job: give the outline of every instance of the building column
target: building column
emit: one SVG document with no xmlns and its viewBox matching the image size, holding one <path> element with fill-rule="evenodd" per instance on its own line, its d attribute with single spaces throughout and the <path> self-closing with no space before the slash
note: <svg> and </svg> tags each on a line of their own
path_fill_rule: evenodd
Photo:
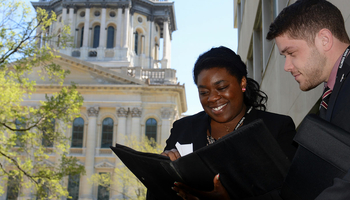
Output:
<svg viewBox="0 0 350 200">
<path fill-rule="evenodd" d="M 102 48 L 106 47 L 106 37 L 107 39 L 106 32 L 106 8 L 102 8 L 101 21 L 100 34 L 99 47 L 103 47 Z"/>
<path fill-rule="evenodd" d="M 85 59 L 88 57 L 88 51 L 89 37 L 90 33 L 89 35 L 90 30 L 89 25 L 90 9 L 88 6 L 85 11 L 85 17 L 84 28 L 83 39 L 83 43 L 82 45 L 80 58 L 84 60 Z"/>
<path fill-rule="evenodd" d="M 70 24 L 71 34 L 71 36 L 75 36 L 74 35 L 75 26 L 74 21 L 75 23 L 74 18 L 74 8 L 69 8 L 69 19 L 68 23 Z"/>
<path fill-rule="evenodd" d="M 123 32 L 124 30 L 123 35 L 123 48 L 128 48 L 128 44 L 129 30 L 129 9 L 130 11 L 129 7 L 126 7 L 124 10 L 124 17 Z"/>
<path fill-rule="evenodd" d="M 34 196 L 32 192 L 34 188 L 33 187 L 33 186 L 28 188 L 26 187 L 22 187 L 20 191 L 20 194 L 18 198 L 20 200 L 28 200 L 33 199 Z M 26 176 L 24 176 L 23 178 L 23 182 L 25 182 L 21 184 L 25 185 L 23 184 L 28 183 L 32 181 Z"/>
<path fill-rule="evenodd" d="M 75 37 L 74 39 L 75 31 L 75 26 L 74 22 L 75 24 L 74 17 L 74 9 L 75 8 L 71 7 L 69 9 L 68 21 L 67 19 L 70 28 L 71 30 L 70 36 L 73 38 L 73 41 L 68 43 L 68 45 L 66 49 L 66 54 L 70 56 L 72 55 L 72 47 L 73 49 L 75 42 L 74 44 Z"/>
<path fill-rule="evenodd" d="M 106 41 L 107 37 L 106 32 L 106 9 L 104 6 L 102 9 L 101 19 L 100 34 L 99 42 L 99 46 L 97 50 L 98 53 L 97 54 L 98 59 L 101 60 L 104 58 L 106 46 Z"/>
<path fill-rule="evenodd" d="M 89 35 L 89 21 L 90 13 L 90 9 L 91 8 L 87 7 L 85 13 L 85 19 L 84 28 L 83 43 L 83 47 L 87 47 L 86 48 L 88 47 Z"/>
<path fill-rule="evenodd" d="M 165 146 L 165 142 L 167 138 L 168 138 L 170 134 L 171 122 L 174 117 L 174 110 L 170 108 L 161 108 L 162 125 L 161 128 L 160 132 L 160 136 L 157 136 L 157 142 L 161 144 L 163 146 Z"/>
<path fill-rule="evenodd" d="M 162 66 L 160 67 L 164 68 L 168 68 L 168 57 L 169 57 L 168 53 L 169 53 L 168 49 L 169 43 L 168 45 L 169 38 L 169 34 L 168 19 L 166 19 L 163 23 L 163 57 L 161 62 Z"/>
<path fill-rule="evenodd" d="M 118 50 L 121 46 L 121 42 L 122 28 L 122 8 L 118 8 L 117 15 L 117 24 L 116 39 L 116 47 Z"/>
<path fill-rule="evenodd" d="M 128 112 L 125 108 L 121 107 L 117 107 L 116 110 L 117 110 L 118 122 L 117 136 L 117 140 L 116 142 L 120 144 L 125 144 L 126 128 L 126 119 Z"/>
<path fill-rule="evenodd" d="M 140 129 L 140 118 L 142 114 L 142 108 L 140 107 L 134 107 L 131 111 L 132 121 L 131 132 L 131 136 L 133 140 L 135 136 L 136 138 L 134 139 L 140 139 L 140 134 L 141 136 Z"/>
<path fill-rule="evenodd" d="M 134 41 L 135 43 L 135 36 L 136 30 L 134 31 L 133 25 L 134 27 L 134 22 L 133 18 L 134 12 L 130 12 L 131 19 L 129 18 L 130 23 L 129 26 L 129 31 L 127 32 L 131 33 L 127 35 L 128 39 L 128 43 L 129 42 L 127 46 L 131 48 L 128 49 L 131 51 L 133 51 L 135 45 Z M 138 36 L 141 37 L 141 36 L 142 35 Z M 138 53 L 141 54 L 141 52 Z"/>
<path fill-rule="evenodd" d="M 97 129 L 96 131 L 97 123 L 97 117 L 99 113 L 99 107 L 91 107 L 87 110 L 89 118 L 88 123 L 88 129 L 87 138 L 85 160 L 85 165 L 86 175 L 84 175 L 81 179 L 81 190 L 80 194 L 81 194 L 80 200 L 92 200 L 93 198 L 92 194 L 93 188 L 92 184 L 88 182 L 88 178 L 90 178 L 94 173 L 94 165 L 96 141 L 96 135 Z"/>
<path fill-rule="evenodd" d="M 155 59 L 154 55 L 152 60 L 152 48 L 154 47 L 153 30 L 153 15 L 152 17 L 148 17 L 147 19 L 149 24 L 149 29 L 148 44 L 149 44 L 148 53 L 146 51 L 146 54 L 148 54 L 148 61 L 149 67 L 147 68 L 153 68 L 153 60 Z"/>
<path fill-rule="evenodd" d="M 62 10 L 62 21 L 64 25 L 66 25 L 67 15 L 67 9 L 65 6 Z"/>
</svg>

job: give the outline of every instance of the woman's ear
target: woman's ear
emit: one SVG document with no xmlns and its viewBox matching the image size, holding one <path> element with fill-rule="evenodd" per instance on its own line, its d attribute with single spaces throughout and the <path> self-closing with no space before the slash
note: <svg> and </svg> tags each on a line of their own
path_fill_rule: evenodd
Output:
<svg viewBox="0 0 350 200">
<path fill-rule="evenodd" d="M 244 88 L 246 88 L 247 84 L 247 80 L 245 76 L 243 76 L 241 82 L 241 86 L 242 90 Z"/>
</svg>

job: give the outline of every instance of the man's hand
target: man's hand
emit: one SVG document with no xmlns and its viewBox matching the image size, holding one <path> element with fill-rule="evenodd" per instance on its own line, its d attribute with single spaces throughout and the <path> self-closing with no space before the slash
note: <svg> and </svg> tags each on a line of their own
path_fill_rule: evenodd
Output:
<svg viewBox="0 0 350 200">
<path fill-rule="evenodd" d="M 219 179 L 219 174 L 214 177 L 213 183 L 214 181 L 214 187 L 213 191 L 208 192 L 204 191 L 200 191 L 192 188 L 182 183 L 176 182 L 174 183 L 175 185 L 172 189 L 177 192 L 177 194 L 181 197 L 186 200 L 230 200 L 230 198 L 226 190 L 221 183 Z"/>
<path fill-rule="evenodd" d="M 167 150 L 161 153 L 161 155 L 169 157 L 171 161 L 174 161 L 181 157 L 181 156 L 178 151 L 177 149 L 170 149 L 172 150 Z"/>
</svg>

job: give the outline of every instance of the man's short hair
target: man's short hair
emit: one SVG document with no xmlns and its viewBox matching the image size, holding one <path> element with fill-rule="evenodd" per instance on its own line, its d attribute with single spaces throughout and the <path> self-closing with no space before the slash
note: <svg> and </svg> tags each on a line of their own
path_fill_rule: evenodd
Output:
<svg viewBox="0 0 350 200">
<path fill-rule="evenodd" d="M 349 43 L 350 41 L 345 29 L 344 20 L 341 13 L 339 9 L 331 3 L 325 0 L 298 0 L 293 4 L 283 9 L 271 25 L 268 33 L 266 39 L 272 40 L 281 35 L 286 34 L 290 37 L 294 39 L 301 39 L 307 41 L 308 44 L 314 44 L 314 40 L 316 35 L 321 29 L 325 28 L 331 31 L 335 38 L 345 43 Z"/>
</svg>

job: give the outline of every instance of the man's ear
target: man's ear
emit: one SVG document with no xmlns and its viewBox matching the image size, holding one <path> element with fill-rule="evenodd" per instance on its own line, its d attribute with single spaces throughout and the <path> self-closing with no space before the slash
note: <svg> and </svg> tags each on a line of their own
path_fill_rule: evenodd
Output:
<svg viewBox="0 0 350 200">
<path fill-rule="evenodd" d="M 333 36 L 332 32 L 328 29 L 324 28 L 325 29 L 321 29 L 317 34 L 315 40 L 316 45 L 321 48 L 325 51 L 329 51 L 332 48 L 333 44 Z"/>
</svg>

